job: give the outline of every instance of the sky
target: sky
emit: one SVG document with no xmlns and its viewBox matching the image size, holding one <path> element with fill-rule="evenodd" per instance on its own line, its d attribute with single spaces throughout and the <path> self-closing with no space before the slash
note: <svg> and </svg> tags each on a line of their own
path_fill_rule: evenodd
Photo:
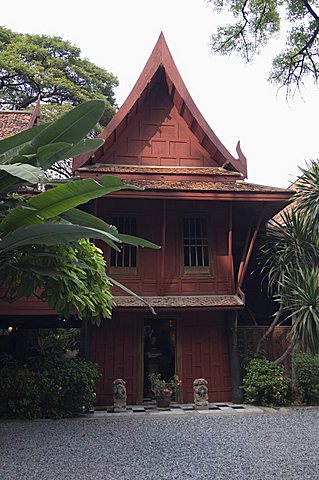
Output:
<svg viewBox="0 0 319 480">
<path fill-rule="evenodd" d="M 78 0 L 50 0 L 15 0 L 15 2 L 2 2 L 0 14 L 0 25 L 22 33 L 35 33 L 59 36 L 81 48 L 82 56 L 116 75 L 120 83 L 116 90 L 117 104 L 121 105 L 134 85 L 152 50 L 162 30 L 178 69 L 195 103 L 215 133 L 231 153 L 237 158 L 235 147 L 239 139 L 248 163 L 248 178 L 250 182 L 281 187 L 288 187 L 300 172 L 298 166 L 305 166 L 305 161 L 319 158 L 318 114 L 319 110 L 319 90 L 309 82 L 305 90 L 287 102 L 285 91 L 267 82 L 272 58 L 280 40 L 272 42 L 253 63 L 246 65 L 237 57 L 221 57 L 212 53 L 209 44 L 211 35 L 226 19 L 219 15 L 203 0 L 95 0 L 92 4 Z"/>
</svg>

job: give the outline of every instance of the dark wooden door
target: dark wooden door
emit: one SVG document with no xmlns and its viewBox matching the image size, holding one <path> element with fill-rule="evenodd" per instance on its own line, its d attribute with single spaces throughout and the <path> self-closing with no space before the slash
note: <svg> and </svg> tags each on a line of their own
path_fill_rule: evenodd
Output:
<svg viewBox="0 0 319 480">
<path fill-rule="evenodd" d="M 200 319 L 200 313 L 196 313 L 196 318 L 180 319 L 178 323 L 178 341 L 180 364 L 183 386 L 183 401 L 186 403 L 193 403 L 193 380 L 200 377 L 204 378 L 208 381 L 210 402 L 218 402 L 231 401 L 232 396 L 231 391 L 231 380 L 230 375 L 226 331 L 222 321 L 206 318 Z"/>
<path fill-rule="evenodd" d="M 142 388 L 141 376 L 142 368 L 141 352 L 142 324 L 139 319 L 132 317 L 119 318 L 115 315 L 111 320 L 104 320 L 101 326 L 92 328 L 90 356 L 90 359 L 98 364 L 102 375 L 97 385 L 97 399 L 96 404 L 100 406 L 108 406 L 113 404 L 112 387 L 113 380 L 117 378 L 125 379 L 128 397 L 127 404 L 135 404 L 141 402 Z"/>
</svg>

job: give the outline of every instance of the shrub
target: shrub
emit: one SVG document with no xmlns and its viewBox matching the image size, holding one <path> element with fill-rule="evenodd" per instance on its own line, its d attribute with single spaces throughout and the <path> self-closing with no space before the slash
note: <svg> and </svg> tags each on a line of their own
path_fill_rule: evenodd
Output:
<svg viewBox="0 0 319 480">
<path fill-rule="evenodd" d="M 0 415 L 9 417 L 28 418 L 59 418 L 73 416 L 80 412 L 93 406 L 95 398 L 95 384 L 99 374 L 96 364 L 79 360 L 65 360 L 59 362 L 49 370 L 45 369 L 34 371 L 26 366 L 8 365 L 3 367 L 0 371 Z"/>
<path fill-rule="evenodd" d="M 94 405 L 95 397 L 95 385 L 99 376 L 97 367 L 95 364 L 81 360 L 65 360 L 63 363 L 50 371 L 50 375 L 53 380 L 52 391 L 50 398 L 45 402 L 48 413 L 52 407 L 50 404 L 53 398 L 57 398 L 57 405 L 64 416 L 72 416 L 80 411 L 89 409 Z"/>
<path fill-rule="evenodd" d="M 315 355 L 312 355 L 304 353 L 299 353 L 294 355 L 293 362 L 295 373 L 296 385 L 296 389 L 297 393 L 300 398 L 301 402 L 310 405 L 319 405 L 319 354 Z"/>
<path fill-rule="evenodd" d="M 265 359 L 259 358 L 254 358 L 247 363 L 246 370 L 246 374 L 243 381 L 243 387 L 245 395 L 245 403 L 257 404 L 263 406 L 273 406 L 286 405 L 288 403 L 288 398 L 291 380 L 287 375 L 285 375 L 283 367 Z"/>
<path fill-rule="evenodd" d="M 33 418 L 41 416 L 41 399 L 44 385 L 40 380 L 41 375 L 39 373 L 33 372 L 24 367 L 19 367 L 9 366 L 2 369 L 0 373 L 0 414 L 8 415 L 19 418 Z"/>
</svg>

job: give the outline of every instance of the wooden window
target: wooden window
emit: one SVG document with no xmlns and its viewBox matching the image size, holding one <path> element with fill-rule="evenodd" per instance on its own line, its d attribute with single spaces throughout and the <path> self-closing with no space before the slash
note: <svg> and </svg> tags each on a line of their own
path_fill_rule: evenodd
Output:
<svg viewBox="0 0 319 480">
<path fill-rule="evenodd" d="M 183 261 L 185 273 L 189 272 L 194 273 L 197 271 L 199 273 L 209 273 L 209 261 L 208 240 L 207 223 L 205 218 L 199 217 L 188 217 L 183 219 Z"/>
<path fill-rule="evenodd" d="M 136 247 L 129 245 L 122 245 L 119 252 L 113 249 L 111 250 L 110 265 L 111 269 L 119 269 L 123 272 L 124 269 L 136 269 L 137 265 L 137 251 Z M 111 223 L 116 226 L 120 234 L 136 235 L 136 218 L 127 216 L 125 217 L 114 217 Z"/>
</svg>

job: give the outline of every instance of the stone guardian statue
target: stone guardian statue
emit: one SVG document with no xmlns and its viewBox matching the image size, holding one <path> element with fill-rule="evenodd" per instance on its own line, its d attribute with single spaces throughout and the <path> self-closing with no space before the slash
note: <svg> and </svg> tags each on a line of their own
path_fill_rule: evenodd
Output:
<svg viewBox="0 0 319 480">
<path fill-rule="evenodd" d="M 118 378 L 113 381 L 113 400 L 114 412 L 118 413 L 126 411 L 127 403 L 126 382 L 122 379 Z"/>
<path fill-rule="evenodd" d="M 197 408 L 201 407 L 202 408 L 208 408 L 208 381 L 203 378 L 198 378 L 193 381 L 194 394 L 194 399 L 195 407 Z"/>
</svg>

